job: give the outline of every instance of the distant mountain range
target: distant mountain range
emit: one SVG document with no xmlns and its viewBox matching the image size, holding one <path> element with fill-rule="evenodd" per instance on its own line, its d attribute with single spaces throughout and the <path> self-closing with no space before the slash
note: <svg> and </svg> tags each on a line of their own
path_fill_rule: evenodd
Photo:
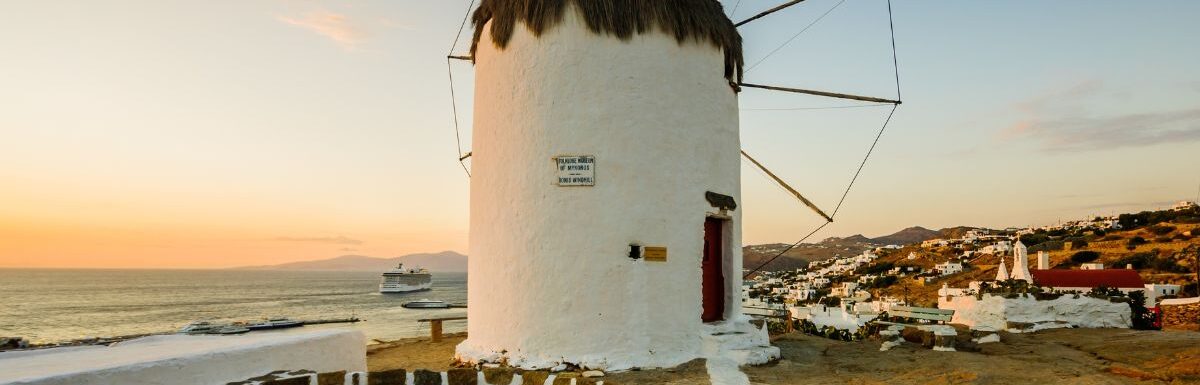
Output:
<svg viewBox="0 0 1200 385">
<path fill-rule="evenodd" d="M 842 256 L 856 255 L 872 248 L 889 245 L 907 245 L 931 239 L 959 237 L 973 227 L 954 227 L 937 230 L 932 230 L 915 225 L 892 234 L 875 238 L 868 238 L 860 234 L 841 238 L 837 237 L 828 238 L 816 243 L 803 243 L 789 250 L 764 268 L 767 271 L 789 270 L 807 266 L 811 262 Z M 786 249 L 789 244 L 765 244 L 743 246 L 743 268 L 753 269 Z"/>
<path fill-rule="evenodd" d="M 856 255 L 879 246 L 912 244 L 935 238 L 950 238 L 960 236 L 972 227 L 956 227 L 934 230 L 914 226 L 889 235 L 873 238 L 868 238 L 860 234 L 844 237 L 831 237 L 816 243 L 806 243 L 798 245 L 768 265 L 765 270 L 771 271 L 795 269 L 806 266 L 811 262 L 842 256 Z M 358 255 L 345 255 L 328 259 L 294 262 L 275 265 L 238 267 L 243 270 L 315 270 L 338 271 L 386 271 L 401 262 L 410 267 L 422 267 L 439 272 L 467 272 L 467 256 L 451 251 L 437 253 L 420 253 L 391 258 L 382 258 Z M 789 244 L 774 244 L 750 245 L 743 247 L 743 267 L 753 269 L 785 249 Z"/>
<path fill-rule="evenodd" d="M 314 270 L 333 271 L 373 271 L 382 272 L 395 267 L 398 263 L 402 263 L 409 267 L 422 267 L 435 272 L 467 272 L 467 256 L 451 251 L 444 251 L 439 253 L 422 253 L 390 258 L 381 258 L 358 255 L 345 255 L 329 259 L 293 262 L 275 265 L 239 267 L 235 269 L 248 270 L 291 270 L 310 271 Z"/>
</svg>

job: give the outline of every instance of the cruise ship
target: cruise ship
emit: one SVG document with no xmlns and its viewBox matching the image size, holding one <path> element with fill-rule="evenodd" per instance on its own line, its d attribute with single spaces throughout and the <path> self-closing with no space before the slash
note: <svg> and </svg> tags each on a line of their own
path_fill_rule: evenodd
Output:
<svg viewBox="0 0 1200 385">
<path fill-rule="evenodd" d="M 414 269 L 405 269 L 401 263 L 396 268 L 387 272 L 383 273 L 379 289 L 380 293 L 400 293 L 425 290 L 429 290 L 431 286 L 431 274 L 427 270 L 422 268 Z"/>
</svg>

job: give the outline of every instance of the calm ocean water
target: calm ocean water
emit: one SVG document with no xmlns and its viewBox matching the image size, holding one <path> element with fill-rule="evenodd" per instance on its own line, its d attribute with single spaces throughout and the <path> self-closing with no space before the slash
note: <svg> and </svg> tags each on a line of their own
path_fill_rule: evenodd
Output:
<svg viewBox="0 0 1200 385">
<path fill-rule="evenodd" d="M 427 335 L 429 324 L 417 324 L 416 319 L 434 316 L 465 316 L 465 309 L 411 310 L 400 307 L 403 302 L 426 298 L 461 304 L 466 303 L 466 273 L 434 273 L 432 291 L 382 295 L 377 292 L 379 272 L 327 272 L 204 270 L 88 270 L 0 269 L 0 336 L 21 336 L 37 343 L 74 339 L 172 331 L 194 320 L 207 319 L 228 321 L 251 320 L 272 316 L 285 316 L 297 319 L 317 319 L 359 317 L 367 322 L 304 327 L 349 327 L 361 330 L 371 339 L 390 339 Z M 446 332 L 465 331 L 465 321 L 446 323 Z"/>
</svg>

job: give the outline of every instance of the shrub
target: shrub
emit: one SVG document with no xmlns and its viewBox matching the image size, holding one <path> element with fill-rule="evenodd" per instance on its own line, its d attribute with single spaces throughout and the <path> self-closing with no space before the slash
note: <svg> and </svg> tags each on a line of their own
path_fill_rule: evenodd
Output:
<svg viewBox="0 0 1200 385">
<path fill-rule="evenodd" d="M 872 280 L 869 288 L 882 288 L 891 286 L 897 282 L 897 277 L 893 275 L 889 275 Z"/>
<path fill-rule="evenodd" d="M 1127 248 L 1131 250 L 1141 245 L 1148 243 L 1147 240 L 1140 236 L 1136 236 L 1128 240 L 1127 244 Z"/>
<path fill-rule="evenodd" d="M 1150 266 L 1150 263 L 1156 258 L 1152 253 L 1145 252 L 1128 255 L 1113 262 L 1113 267 L 1122 268 L 1127 265 L 1131 265 L 1136 269 L 1142 269 Z"/>
<path fill-rule="evenodd" d="M 1124 295 L 1118 288 L 1110 288 L 1103 285 L 1092 289 L 1088 294 L 1092 296 L 1115 297 Z"/>
<path fill-rule="evenodd" d="M 1101 240 L 1104 241 L 1113 241 L 1123 239 L 1120 235 L 1114 234 L 1104 236 Z"/>
<path fill-rule="evenodd" d="M 1028 248 L 1029 252 L 1062 250 L 1064 247 L 1064 242 L 1057 240 L 1053 240 L 1049 241 L 1043 242 Z"/>
<path fill-rule="evenodd" d="M 1147 268 L 1165 272 L 1187 273 L 1189 271 L 1185 266 L 1179 265 L 1173 257 L 1167 256 L 1161 256 L 1154 252 L 1142 252 L 1129 255 L 1118 260 L 1113 263 L 1114 268 L 1123 268 L 1127 265 L 1131 265 L 1136 269 L 1142 269 Z"/>
<path fill-rule="evenodd" d="M 1192 282 L 1182 285 L 1180 291 L 1178 292 L 1178 296 L 1183 297 L 1195 297 L 1200 295 L 1200 291 L 1196 282 Z"/>
<path fill-rule="evenodd" d="M 1130 301 L 1128 303 L 1131 309 L 1132 327 L 1141 330 L 1156 329 L 1154 325 L 1157 317 L 1145 307 L 1145 294 L 1141 291 L 1134 291 L 1129 293 L 1129 297 Z"/>
<path fill-rule="evenodd" d="M 1099 259 L 1100 255 L 1097 251 L 1080 251 L 1073 254 L 1070 258 L 1071 261 L 1077 263 L 1086 263 L 1094 261 Z"/>
<path fill-rule="evenodd" d="M 1184 273 L 1188 272 L 1188 269 L 1180 265 L 1171 257 L 1157 257 L 1150 261 L 1150 265 L 1153 269 L 1165 272 L 1173 272 Z"/>
<path fill-rule="evenodd" d="M 1079 249 L 1084 248 L 1088 246 L 1088 242 L 1086 240 L 1080 239 L 1073 239 L 1075 240 L 1071 240 L 1070 244 L 1072 249 Z"/>
<path fill-rule="evenodd" d="M 1155 239 L 1155 242 L 1160 243 L 1168 243 L 1172 241 L 1173 240 L 1169 237 L 1167 237 L 1163 236 L 1165 237 L 1159 237 Z"/>
<path fill-rule="evenodd" d="M 1029 234 L 1023 235 L 1019 237 L 1020 242 L 1024 244 L 1029 247 L 1037 245 L 1050 240 L 1050 238 L 1047 234 L 1035 233 L 1033 234 Z"/>
<path fill-rule="evenodd" d="M 857 269 L 857 273 L 863 275 L 870 275 L 879 274 L 885 272 L 894 268 L 894 263 L 890 262 L 880 262 Z"/>
<path fill-rule="evenodd" d="M 1176 228 L 1172 226 L 1166 225 L 1156 225 L 1148 227 L 1148 230 L 1152 233 L 1156 235 L 1165 235 L 1170 233 L 1176 230 Z"/>
</svg>

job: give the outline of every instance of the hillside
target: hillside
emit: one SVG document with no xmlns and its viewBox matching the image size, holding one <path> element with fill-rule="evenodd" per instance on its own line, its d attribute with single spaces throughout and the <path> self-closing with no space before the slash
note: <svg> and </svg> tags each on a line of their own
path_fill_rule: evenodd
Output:
<svg viewBox="0 0 1200 385">
<path fill-rule="evenodd" d="M 866 238 L 861 236 L 842 238 L 830 238 L 815 244 L 805 243 L 796 246 L 764 268 L 767 271 L 791 270 L 807 266 L 810 262 L 824 260 L 840 256 L 847 256 L 859 254 L 863 251 L 877 247 Z M 754 269 L 764 262 L 775 256 L 790 245 L 777 243 L 775 244 L 753 245 L 743 247 L 743 267 L 747 269 Z"/>
<path fill-rule="evenodd" d="M 357 255 L 345 255 L 328 259 L 293 262 L 276 265 L 239 267 L 235 269 L 252 270 L 313 270 L 336 271 L 383 271 L 393 268 L 400 262 L 410 267 L 423 267 L 431 271 L 442 272 L 465 272 L 467 268 L 467 256 L 451 251 L 445 251 L 438 253 L 427 253 L 413 254 L 391 258 L 381 258 Z"/>
<path fill-rule="evenodd" d="M 1182 296 L 1194 296 L 1197 292 L 1195 280 L 1200 256 L 1200 225 L 1195 217 L 1182 215 L 1171 220 L 1160 222 L 1141 220 L 1154 225 L 1131 226 L 1124 230 L 1069 232 L 1039 230 L 1033 234 L 1022 237 L 1023 242 L 1030 244 L 1031 255 L 1038 250 L 1047 251 L 1052 269 L 1079 269 L 1081 263 L 1101 263 L 1108 269 L 1132 268 L 1137 270 L 1146 283 L 1168 283 L 1182 285 Z M 964 272 L 948 276 L 923 284 L 907 279 L 901 279 L 894 285 L 872 292 L 876 295 L 886 295 L 902 298 L 906 296 L 914 303 L 921 305 L 933 305 L 936 301 L 936 290 L 944 284 L 954 287 L 966 287 L 970 281 L 984 281 L 994 279 L 1001 256 L 985 255 L 965 260 Z M 961 251 L 946 247 L 926 249 L 913 244 L 902 249 L 885 251 L 872 265 L 903 266 L 918 266 L 930 271 L 937 262 L 958 261 Z M 1011 269 L 1012 255 L 1006 253 L 1003 257 Z M 910 252 L 917 257 L 912 260 L 906 259 Z M 1031 269 L 1036 268 L 1036 260 L 1031 260 Z"/>
</svg>

